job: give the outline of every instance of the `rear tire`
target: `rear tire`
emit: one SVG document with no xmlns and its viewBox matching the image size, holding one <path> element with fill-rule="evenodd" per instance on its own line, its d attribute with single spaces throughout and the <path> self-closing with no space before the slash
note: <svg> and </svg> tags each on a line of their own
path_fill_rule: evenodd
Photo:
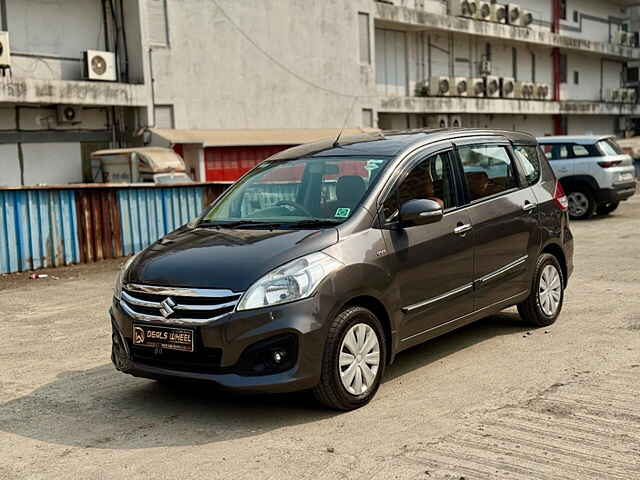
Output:
<svg viewBox="0 0 640 480">
<path fill-rule="evenodd" d="M 597 208 L 597 213 L 600 215 L 607 215 L 611 213 L 617 209 L 619 205 L 619 202 L 609 202 L 611 203 L 600 204 Z"/>
<path fill-rule="evenodd" d="M 537 327 L 549 326 L 555 322 L 561 311 L 563 303 L 565 282 L 561 266 L 557 258 L 553 255 L 546 253 L 539 256 L 534 273 L 532 285 L 529 297 L 517 306 L 521 318 L 531 325 Z"/>
<path fill-rule="evenodd" d="M 365 405 L 372 399 L 378 389 L 386 361 L 386 346 L 384 330 L 379 320 L 371 311 L 359 306 L 353 306 L 345 309 L 334 319 L 329 329 L 322 362 L 321 382 L 312 390 L 316 399 L 328 407 L 339 410 L 352 410 Z"/>
<path fill-rule="evenodd" d="M 569 204 L 569 214 L 571 219 L 582 220 L 592 217 L 595 212 L 596 204 L 593 194 L 587 187 L 577 187 L 572 189 L 571 189 L 567 196 Z"/>
</svg>

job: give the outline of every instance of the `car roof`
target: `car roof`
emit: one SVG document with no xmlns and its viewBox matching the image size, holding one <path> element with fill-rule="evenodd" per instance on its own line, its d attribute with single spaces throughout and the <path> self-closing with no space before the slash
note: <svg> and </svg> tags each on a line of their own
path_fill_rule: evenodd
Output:
<svg viewBox="0 0 640 480">
<path fill-rule="evenodd" d="M 337 143 L 335 139 L 327 139 L 287 149 L 272 156 L 267 160 L 288 160 L 303 157 L 319 157 L 352 155 L 395 156 L 414 144 L 425 144 L 450 139 L 472 136 L 502 136 L 515 143 L 524 144 L 536 144 L 536 139 L 532 135 L 522 132 L 509 131 L 490 129 L 450 128 L 448 129 L 428 129 L 393 131 L 385 131 L 340 138 Z"/>
<path fill-rule="evenodd" d="M 616 138 L 612 135 L 581 135 L 571 136 L 565 135 L 563 136 L 554 136 L 538 137 L 537 141 L 542 144 L 551 143 L 565 143 L 588 144 L 593 144 L 603 139 Z"/>
</svg>

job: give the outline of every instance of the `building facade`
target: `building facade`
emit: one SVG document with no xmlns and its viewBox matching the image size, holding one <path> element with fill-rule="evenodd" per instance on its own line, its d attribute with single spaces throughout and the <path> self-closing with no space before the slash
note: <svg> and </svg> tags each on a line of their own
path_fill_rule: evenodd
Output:
<svg viewBox="0 0 640 480">
<path fill-rule="evenodd" d="M 220 137 L 220 130 L 247 130 L 246 143 L 227 147 L 251 145 L 251 129 L 299 129 L 338 129 L 343 127 L 395 129 L 447 126 L 487 127 L 524 130 L 536 134 L 615 133 L 621 135 L 632 129 L 638 112 L 633 70 L 640 60 L 633 1 L 559 0 L 523 0 L 515 4 L 461 0 L 382 0 L 0 0 L 0 63 L 0 186 L 91 181 L 95 175 L 88 154 L 100 148 L 147 144 L 176 145 L 200 180 L 208 179 L 207 138 Z M 261 142 L 264 151 L 279 143 Z"/>
</svg>

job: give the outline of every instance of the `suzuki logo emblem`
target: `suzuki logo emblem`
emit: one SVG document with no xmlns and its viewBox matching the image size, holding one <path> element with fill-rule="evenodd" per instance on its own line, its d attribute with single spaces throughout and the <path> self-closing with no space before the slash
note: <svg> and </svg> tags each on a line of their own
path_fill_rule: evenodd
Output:
<svg viewBox="0 0 640 480">
<path fill-rule="evenodd" d="M 167 318 L 172 314 L 174 313 L 174 309 L 172 308 L 176 306 L 176 303 L 169 297 L 160 303 L 160 312 L 163 316 L 163 317 Z"/>
</svg>

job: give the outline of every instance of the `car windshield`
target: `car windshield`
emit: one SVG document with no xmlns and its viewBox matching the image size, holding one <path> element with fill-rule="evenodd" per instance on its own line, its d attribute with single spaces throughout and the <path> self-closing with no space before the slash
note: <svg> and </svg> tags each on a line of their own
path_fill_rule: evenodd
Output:
<svg viewBox="0 0 640 480">
<path fill-rule="evenodd" d="M 301 226 L 330 226 L 344 222 L 352 215 L 389 161 L 389 157 L 360 157 L 347 156 L 303 158 L 286 161 L 265 161 L 239 180 L 201 219 L 200 226 L 264 226 L 270 224 L 291 224 Z"/>
<path fill-rule="evenodd" d="M 181 173 L 183 174 L 165 174 L 155 175 L 154 179 L 156 184 L 170 184 L 189 183 L 193 182 L 187 174 Z"/>
</svg>

